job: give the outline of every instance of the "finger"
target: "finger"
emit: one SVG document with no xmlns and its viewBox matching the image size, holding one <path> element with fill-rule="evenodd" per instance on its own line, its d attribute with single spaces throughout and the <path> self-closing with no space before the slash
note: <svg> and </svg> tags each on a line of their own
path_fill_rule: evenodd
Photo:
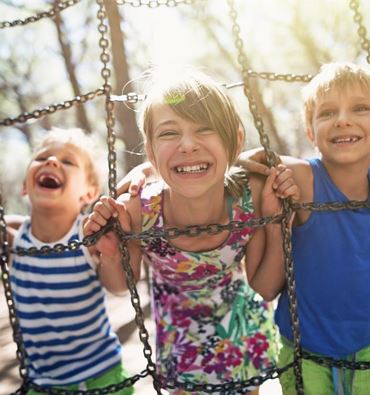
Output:
<svg viewBox="0 0 370 395">
<path fill-rule="evenodd" d="M 275 182 L 277 176 L 277 172 L 276 168 L 272 167 L 269 169 L 270 173 L 268 177 L 267 177 L 263 188 L 263 192 L 270 192 L 274 190 L 273 186 Z"/>
<path fill-rule="evenodd" d="M 239 164 L 245 168 L 248 172 L 261 174 L 264 175 L 268 175 L 270 174 L 270 170 L 268 166 L 262 163 L 257 162 L 252 160 L 239 160 Z"/>
<path fill-rule="evenodd" d="M 133 180 L 129 187 L 129 189 L 128 191 L 131 196 L 132 197 L 133 197 L 137 196 L 139 191 L 143 186 L 145 182 L 145 178 L 139 178 L 141 179 Z"/>
<path fill-rule="evenodd" d="M 114 201 L 115 200 L 109 197 L 101 197 L 99 201 L 94 205 L 94 212 L 99 215 L 103 218 L 107 220 L 113 216 L 117 216 L 117 214 L 113 203 Z"/>
<path fill-rule="evenodd" d="M 115 201 L 115 208 L 118 214 L 118 219 L 122 228 L 125 232 L 131 232 L 131 218 L 129 213 L 124 203 L 117 201 Z"/>
</svg>

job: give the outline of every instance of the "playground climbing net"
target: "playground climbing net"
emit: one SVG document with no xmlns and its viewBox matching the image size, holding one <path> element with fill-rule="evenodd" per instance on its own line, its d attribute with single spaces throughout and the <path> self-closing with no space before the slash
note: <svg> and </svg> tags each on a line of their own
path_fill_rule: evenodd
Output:
<svg viewBox="0 0 370 395">
<path fill-rule="evenodd" d="M 183 229 L 176 228 L 153 230 L 137 233 L 124 233 L 116 221 L 112 221 L 100 231 L 81 240 L 75 240 L 65 245 L 61 244 L 37 248 L 10 250 L 6 240 L 6 226 L 4 209 L 0 202 L 0 257 L 1 273 L 7 305 L 19 362 L 19 372 L 23 382 L 14 394 L 26 394 L 29 389 L 52 395 L 66 395 L 70 394 L 89 395 L 97 395 L 108 394 L 133 385 L 139 380 L 149 375 L 153 380 L 153 388 L 159 395 L 162 388 L 170 390 L 177 388 L 192 392 L 233 394 L 244 393 L 252 386 L 258 386 L 267 380 L 276 378 L 289 368 L 294 367 L 297 394 L 304 395 L 301 367 L 302 358 L 310 359 L 321 365 L 356 370 L 370 369 L 370 362 L 339 360 L 330 358 L 318 357 L 303 350 L 300 345 L 300 333 L 295 290 L 294 270 L 291 252 L 289 221 L 294 211 L 301 209 L 315 211 L 325 211 L 352 210 L 360 208 L 370 208 L 370 202 L 351 201 L 344 203 L 333 202 L 323 203 L 299 203 L 285 202 L 283 214 L 273 217 L 262 217 L 243 222 L 233 221 L 226 225 L 190 226 Z M 130 239 L 175 238 L 183 235 L 194 236 L 205 233 L 232 232 L 239 231 L 245 227 L 262 227 L 270 223 L 280 223 L 282 227 L 287 286 L 292 326 L 294 350 L 294 361 L 282 368 L 275 367 L 260 376 L 256 376 L 244 381 L 234 381 L 216 384 L 183 382 L 158 375 L 153 361 L 148 332 L 145 326 L 144 317 L 125 245 Z M 82 391 L 69 391 L 61 389 L 40 387 L 31 381 L 28 375 L 25 352 L 10 285 L 8 265 L 10 253 L 21 255 L 45 255 L 69 250 L 73 251 L 83 246 L 91 246 L 105 233 L 113 229 L 120 239 L 120 248 L 122 256 L 122 265 L 126 274 L 132 305 L 135 311 L 135 318 L 147 363 L 146 369 L 118 384 L 101 389 Z M 24 123 L 31 119 L 38 119 L 61 110 L 66 110 L 78 104 L 85 103 L 99 96 L 105 96 L 105 102 L 109 173 L 109 192 L 112 197 L 116 197 L 116 162 L 114 125 L 115 121 L 113 113 L 115 102 L 136 103 L 146 97 L 142 94 L 131 93 L 120 96 L 113 96 L 110 82 L 111 72 L 109 66 L 110 60 L 108 30 L 104 0 L 96 0 L 98 9 L 97 14 L 100 52 L 102 87 L 62 102 L 21 114 L 17 117 L 0 120 L 0 126 L 9 126 L 19 123 Z M 299 82 L 308 82 L 313 77 L 309 75 L 279 74 L 268 72 L 256 72 L 248 68 L 248 60 L 243 48 L 234 0 L 225 0 L 228 5 L 234 39 L 243 78 L 241 83 L 229 85 L 226 87 L 242 86 L 262 145 L 265 150 L 268 164 L 272 167 L 276 162 L 276 154 L 271 150 L 268 136 L 264 130 L 263 121 L 259 113 L 250 85 L 251 78 L 265 79 L 270 81 Z M 54 1 L 54 6 L 49 10 L 24 19 L 0 22 L 0 29 L 4 29 L 36 22 L 44 18 L 52 18 L 58 13 L 79 3 L 81 0 Z M 139 7 L 157 8 L 162 6 L 173 7 L 181 5 L 191 5 L 204 0 L 117 0 L 117 4 Z M 367 53 L 366 59 L 370 64 L 370 42 L 367 38 L 358 0 L 350 0 L 349 5 L 354 14 L 353 20 L 356 25 L 362 49 Z"/>
</svg>

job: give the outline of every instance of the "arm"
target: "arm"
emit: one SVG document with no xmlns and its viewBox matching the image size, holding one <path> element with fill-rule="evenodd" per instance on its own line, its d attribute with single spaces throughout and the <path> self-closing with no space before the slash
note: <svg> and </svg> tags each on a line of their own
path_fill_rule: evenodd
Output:
<svg viewBox="0 0 370 395">
<path fill-rule="evenodd" d="M 284 255 L 281 227 L 281 223 L 267 225 L 263 228 L 258 228 L 255 232 L 247 247 L 246 258 L 246 268 L 248 280 L 252 288 L 262 296 L 267 301 L 273 300 L 279 293 L 283 287 L 285 282 Z M 284 195 L 290 196 L 294 199 L 299 198 L 299 190 L 293 179 L 291 170 L 282 165 L 278 165 L 278 169 L 272 168 L 270 174 L 265 183 L 260 176 L 251 177 L 250 182 L 255 210 L 257 216 L 271 216 L 281 213 L 281 204 L 273 187 L 275 183 Z"/>
<path fill-rule="evenodd" d="M 155 171 L 150 162 L 144 162 L 131 170 L 124 178 L 120 180 L 117 186 L 117 196 L 118 196 L 124 193 L 129 192 L 133 197 L 137 195 L 138 191 L 145 183 L 151 179 L 156 177 Z"/>
<path fill-rule="evenodd" d="M 127 290 L 126 275 L 122 267 L 118 236 L 112 231 L 101 237 L 95 245 L 89 248 L 90 252 L 98 261 L 98 266 L 99 278 L 103 286 L 112 293 L 117 294 Z M 118 202 L 111 198 L 105 197 L 101 197 L 99 201 L 94 207 L 94 209 L 87 219 L 84 225 L 84 232 L 85 236 L 96 232 L 102 228 L 113 217 L 117 218 L 120 222 L 122 227 L 125 232 L 131 232 L 131 220 L 130 215 L 125 206 L 122 202 Z M 140 250 L 134 242 L 129 242 L 128 247 L 130 258 L 130 264 L 132 268 L 135 279 L 138 280 L 140 276 L 140 265 L 141 255 Z"/>
</svg>

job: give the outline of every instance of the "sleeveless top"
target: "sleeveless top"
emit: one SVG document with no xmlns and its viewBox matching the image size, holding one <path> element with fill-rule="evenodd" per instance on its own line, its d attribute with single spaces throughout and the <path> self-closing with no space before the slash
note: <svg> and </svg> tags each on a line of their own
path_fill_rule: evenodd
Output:
<svg viewBox="0 0 370 395">
<path fill-rule="evenodd" d="M 370 209 L 312 212 L 307 222 L 301 226 L 293 228 L 292 242 L 295 278 L 302 347 L 310 351 L 335 358 L 342 358 L 363 348 L 370 345 Z M 331 201 L 348 202 L 347 198 L 334 184 L 321 161 L 317 159 L 309 160 L 314 176 L 314 202 L 327 202 Z M 282 335 L 293 340 L 289 313 L 287 292 L 285 290 L 280 297 L 275 318 Z"/>
<path fill-rule="evenodd" d="M 45 386 L 57 386 L 78 383 L 99 375 L 121 362 L 121 348 L 117 338 L 111 328 L 105 307 L 105 295 L 96 273 L 92 258 L 85 246 L 73 251 L 66 251 L 49 255 L 25 256 L 14 255 L 10 271 L 10 278 L 16 310 L 26 352 L 30 378 L 37 384 Z M 14 247 L 28 248 L 33 247 L 39 248 L 45 244 L 35 238 L 31 233 L 31 222 L 28 217 L 20 228 L 14 243 Z M 61 240 L 48 246 L 60 243 L 66 244 L 73 240 L 83 240 L 82 225 L 83 217 L 79 216 L 68 233 Z"/>
<path fill-rule="evenodd" d="M 277 345 L 273 338 L 272 315 L 267 303 L 248 286 L 241 264 L 246 250 L 246 245 L 254 229 L 244 228 L 243 230 L 230 234 L 227 240 L 217 249 L 205 252 L 189 252 L 178 249 L 164 238 L 142 240 L 142 248 L 144 259 L 149 265 L 151 276 L 151 301 L 156 327 L 156 348 L 158 373 L 166 379 L 172 379 L 182 382 L 219 384 L 231 381 L 246 380 L 271 367 L 274 361 L 275 351 L 271 347 Z M 164 229 L 163 210 L 163 182 L 157 182 L 144 187 L 141 195 L 143 231 L 150 229 Z M 230 220 L 247 221 L 254 216 L 250 189 L 246 188 L 243 200 L 239 202 L 228 201 Z M 171 394 L 189 394 L 181 390 L 174 390 Z"/>
</svg>

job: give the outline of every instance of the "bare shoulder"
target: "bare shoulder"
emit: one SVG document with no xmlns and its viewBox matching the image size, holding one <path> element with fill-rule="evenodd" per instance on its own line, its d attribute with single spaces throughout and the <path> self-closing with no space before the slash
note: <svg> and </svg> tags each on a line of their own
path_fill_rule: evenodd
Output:
<svg viewBox="0 0 370 395">
<path fill-rule="evenodd" d="M 26 217 L 25 216 L 12 214 L 13 215 L 5 215 L 5 220 L 7 227 L 7 236 L 9 244 L 12 245 L 20 227 L 23 223 Z"/>
</svg>

